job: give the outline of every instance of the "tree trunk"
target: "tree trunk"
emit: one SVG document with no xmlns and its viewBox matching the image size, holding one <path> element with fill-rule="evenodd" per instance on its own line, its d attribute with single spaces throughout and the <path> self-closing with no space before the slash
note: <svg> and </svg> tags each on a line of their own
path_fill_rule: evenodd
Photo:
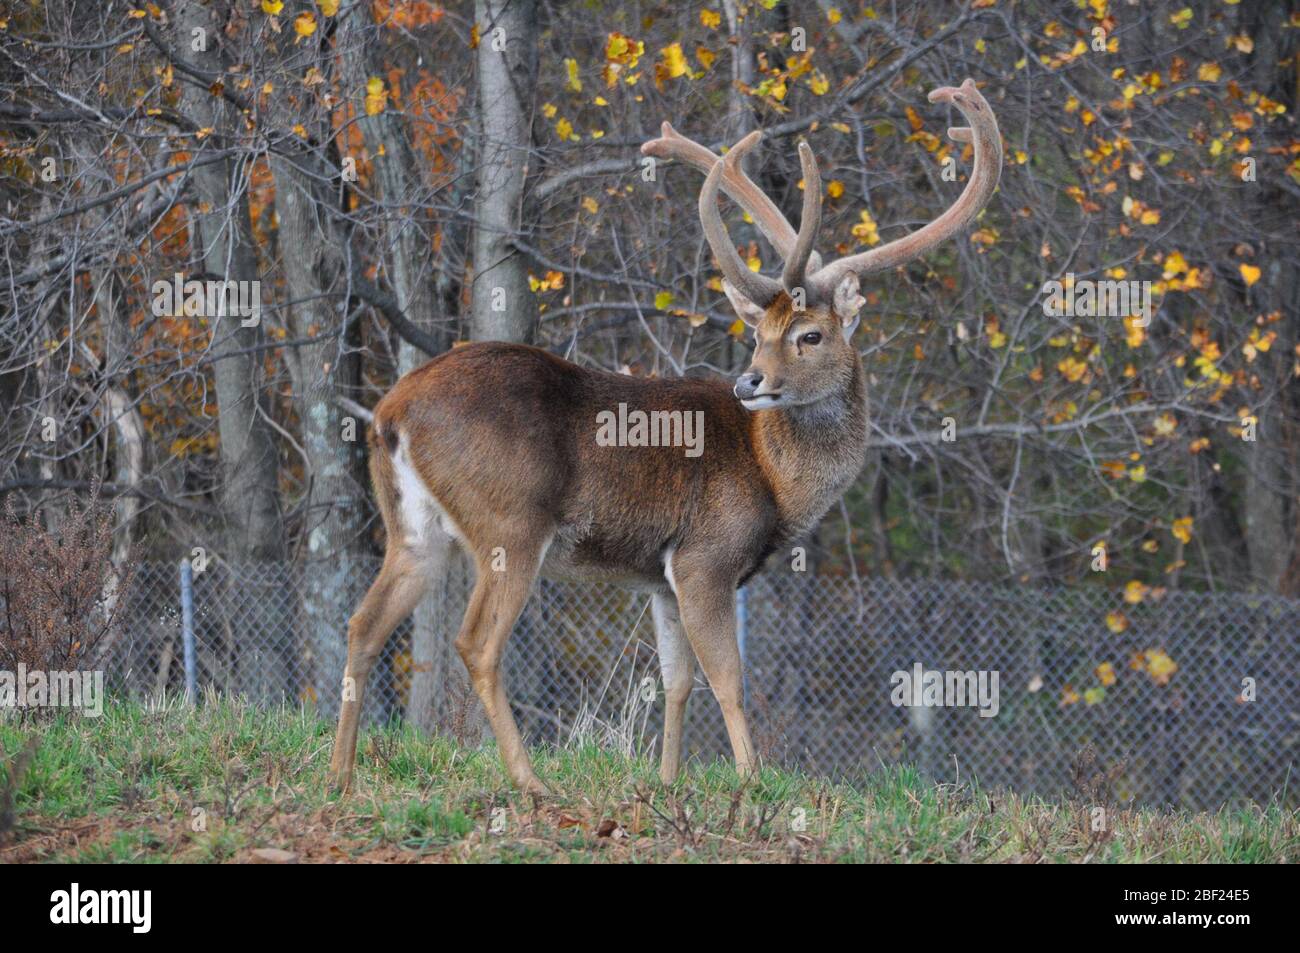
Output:
<svg viewBox="0 0 1300 953">
<path fill-rule="evenodd" d="M 270 161 L 275 182 L 281 258 L 289 300 L 288 319 L 294 337 L 322 339 L 296 349 L 294 387 L 308 487 L 305 514 L 306 558 L 303 567 L 302 613 L 303 631 L 302 653 L 320 711 L 335 715 L 346 662 L 347 625 L 357 590 L 357 558 L 361 553 L 366 522 L 362 456 L 363 424 L 350 417 L 340 406 L 337 398 L 350 395 L 359 382 L 359 359 L 345 332 L 347 300 L 335 301 L 327 296 L 338 280 L 339 264 L 332 251 L 340 246 L 338 230 L 328 211 L 332 199 L 318 183 L 332 172 L 315 153 L 291 159 L 277 156 Z"/>
<path fill-rule="evenodd" d="M 476 0 L 476 18 L 481 38 L 477 49 L 479 116 L 477 192 L 474 203 L 475 230 L 473 246 L 472 339 L 531 342 L 536 318 L 524 259 L 512 244 L 520 229 L 531 142 L 531 111 L 537 76 L 536 5 L 532 0 Z"/>
<path fill-rule="evenodd" d="M 226 537 L 217 545 L 197 538 L 194 544 L 222 550 L 239 565 L 284 559 L 284 534 L 277 493 L 278 460 L 273 431 L 264 408 L 260 368 L 262 353 L 254 349 L 264 340 L 260 322 L 246 327 L 238 316 L 211 317 L 215 352 L 248 351 L 213 363 L 218 407 L 222 478 L 220 498 Z M 246 181 L 235 179 L 235 166 L 226 161 L 195 168 L 191 174 L 195 201 L 190 208 L 190 234 L 197 264 L 212 277 L 234 281 L 258 280 L 258 264 L 248 207 Z M 239 640 L 236 651 L 241 668 L 251 674 L 244 688 L 258 700 L 272 700 L 292 691 L 292 631 L 283 625 L 283 616 L 275 611 L 259 613 L 259 624 L 234 626 Z M 198 3 L 193 0 L 180 0 L 175 7 L 175 47 L 179 58 L 193 68 L 216 77 L 227 66 L 220 51 L 221 31 L 229 13 L 229 2 Z M 198 126 L 221 130 L 239 121 L 227 116 L 221 100 L 205 89 L 188 83 L 183 86 L 183 110 Z M 220 149 L 223 138 L 219 131 L 203 141 Z M 203 30 L 205 49 L 195 50 L 195 29 Z"/>
<path fill-rule="evenodd" d="M 460 226 L 454 220 L 443 225 L 441 263 L 434 263 L 433 224 L 418 203 L 427 187 L 404 116 L 394 109 L 367 116 L 358 101 L 368 76 L 383 73 L 388 54 L 380 32 L 365 18 L 354 15 L 341 19 L 338 39 L 346 88 L 353 91 L 358 119 L 373 169 L 372 188 L 383 205 L 379 254 L 394 297 L 408 320 L 437 337 L 444 351 L 455 337 L 455 308 L 460 287 L 447 264 L 447 250 Z M 464 670 L 450 644 L 458 628 L 454 621 L 443 619 L 442 593 L 447 583 L 447 565 L 431 569 L 430 594 L 416 607 L 412 618 L 410 687 L 405 707 L 405 720 L 426 731 L 432 731 L 448 712 L 446 686 L 453 667 Z M 402 339 L 397 345 L 398 374 L 404 376 L 433 357 Z M 458 196 L 451 195 L 450 204 L 459 208 Z"/>
<path fill-rule="evenodd" d="M 1246 445 L 1245 525 L 1251 585 L 1268 592 L 1279 592 L 1292 560 L 1295 534 L 1297 479 L 1289 464 L 1292 452 L 1283 423 L 1290 407 L 1289 395 L 1296 387 L 1289 344 L 1296 340 L 1296 309 L 1300 302 L 1300 282 L 1294 262 L 1284 262 L 1286 251 L 1283 247 L 1256 246 L 1256 264 L 1262 266 L 1265 278 L 1252 293 L 1248 288 L 1243 306 L 1247 315 L 1280 313 L 1283 319 L 1262 329 L 1277 331 L 1277 343 L 1254 361 L 1264 397 L 1254 440 Z M 1296 45 L 1287 39 L 1284 4 L 1246 4 L 1238 13 L 1242 27 L 1254 40 L 1253 70 L 1255 87 L 1295 109 L 1295 89 L 1287 85 L 1288 73 L 1284 67 Z M 1291 195 L 1274 180 L 1262 175 L 1258 183 L 1246 187 L 1254 192 L 1257 211 L 1254 217 L 1259 223 L 1277 222 L 1277 228 L 1261 229 L 1262 234 L 1283 234 L 1288 218 L 1279 218 L 1279 210 L 1294 207 Z"/>
</svg>

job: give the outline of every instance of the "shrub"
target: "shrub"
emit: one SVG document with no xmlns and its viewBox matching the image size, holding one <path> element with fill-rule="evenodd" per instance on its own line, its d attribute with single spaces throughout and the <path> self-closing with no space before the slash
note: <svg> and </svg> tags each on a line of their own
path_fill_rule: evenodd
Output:
<svg viewBox="0 0 1300 953">
<path fill-rule="evenodd" d="M 15 671 L 20 663 L 29 669 L 55 670 L 94 667 L 107 653 L 118 632 L 122 610 L 133 576 L 133 560 L 128 557 L 120 567 L 113 566 L 113 518 L 111 505 L 100 499 L 97 486 L 85 504 L 74 499 L 54 531 L 46 528 L 37 509 L 22 518 L 17 515 L 12 495 L 6 502 L 0 539 L 0 669 Z"/>
</svg>

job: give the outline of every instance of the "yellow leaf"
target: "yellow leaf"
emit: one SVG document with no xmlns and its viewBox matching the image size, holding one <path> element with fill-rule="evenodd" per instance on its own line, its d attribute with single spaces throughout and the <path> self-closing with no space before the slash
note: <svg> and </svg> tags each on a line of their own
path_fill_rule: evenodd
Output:
<svg viewBox="0 0 1300 953">
<path fill-rule="evenodd" d="M 1132 580 L 1125 586 L 1123 599 L 1126 603 L 1135 605 L 1141 603 L 1145 598 L 1150 588 L 1138 580 Z"/>
<path fill-rule="evenodd" d="M 1106 619 L 1106 624 L 1109 630 L 1115 634 L 1120 634 L 1126 630 L 1129 624 L 1128 620 L 1123 613 L 1114 611 L 1107 614 Z"/>
<path fill-rule="evenodd" d="M 738 339 L 742 339 L 744 335 L 746 326 L 743 321 L 737 318 L 728 329 L 728 333 L 732 336 Z"/>
<path fill-rule="evenodd" d="M 827 186 L 827 194 L 832 198 L 839 198 L 844 193 L 844 187 L 842 182 L 838 180 L 831 180 Z"/>
<path fill-rule="evenodd" d="M 562 118 L 556 123 L 555 130 L 561 140 L 568 140 L 574 137 L 572 124 L 566 118 Z"/>
<path fill-rule="evenodd" d="M 685 75 L 689 72 L 685 56 L 679 43 L 674 43 L 661 50 L 667 74 L 670 78 L 676 78 Z"/>
<path fill-rule="evenodd" d="M 1146 480 L 1146 467 L 1140 464 L 1129 469 L 1129 478 L 1136 483 L 1144 483 Z"/>
<path fill-rule="evenodd" d="M 261 8 L 266 14 L 274 16 L 280 13 L 284 5 L 282 0 L 261 0 Z"/>
<path fill-rule="evenodd" d="M 385 112 L 387 93 L 383 79 L 376 77 L 370 77 L 367 82 L 364 106 L 367 115 L 372 116 Z"/>
<path fill-rule="evenodd" d="M 317 28 L 317 24 L 314 12 L 307 11 L 300 14 L 294 19 L 294 29 L 296 34 L 301 37 L 307 37 L 313 34 Z"/>
<path fill-rule="evenodd" d="M 828 21 L 832 24 L 836 24 L 840 22 L 842 18 L 841 12 L 837 9 L 833 8 L 827 11 L 827 15 Z"/>
<path fill-rule="evenodd" d="M 667 309 L 674 299 L 673 293 L 669 291 L 660 291 L 655 295 L 654 302 L 655 309 L 662 311 Z"/>
<path fill-rule="evenodd" d="M 1147 672 L 1157 684 L 1163 685 L 1167 684 L 1179 667 L 1163 650 L 1148 650 L 1144 653 Z"/>
<path fill-rule="evenodd" d="M 699 12 L 700 21 L 705 28 L 713 29 L 717 28 L 720 24 L 721 20 L 721 14 L 715 11 L 704 9 Z"/>
<path fill-rule="evenodd" d="M 852 233 L 862 244 L 875 245 L 879 243 L 880 239 L 877 232 L 878 227 L 868 210 L 863 209 L 860 214 L 860 222 L 853 227 Z"/>
<path fill-rule="evenodd" d="M 747 259 L 746 264 L 749 269 L 754 272 L 759 272 L 762 266 L 761 259 L 756 256 L 752 256 Z"/>
<path fill-rule="evenodd" d="M 1255 266 L 1243 262 L 1239 267 L 1240 273 L 1247 287 L 1253 286 L 1259 279 L 1261 275 L 1261 269 Z"/>
<path fill-rule="evenodd" d="M 1204 82 L 1214 82 L 1218 81 L 1222 73 L 1222 69 L 1217 62 L 1207 62 L 1202 64 L 1198 67 L 1197 74 L 1198 79 Z"/>
<path fill-rule="evenodd" d="M 1189 543 L 1192 536 L 1192 529 L 1194 521 L 1194 517 L 1189 516 L 1175 519 L 1170 529 L 1172 533 L 1180 542 L 1185 544 Z"/>
<path fill-rule="evenodd" d="M 1194 15 L 1191 7 L 1185 7 L 1176 13 L 1170 15 L 1169 22 L 1174 25 L 1179 29 L 1186 29 L 1190 24 Z"/>
<path fill-rule="evenodd" d="M 598 204 L 593 197 L 583 197 L 581 204 L 584 209 L 591 214 L 596 214 L 599 208 Z"/>
<path fill-rule="evenodd" d="M 1058 363 L 1057 367 L 1059 372 L 1070 382 L 1077 382 L 1082 379 L 1087 370 L 1087 366 L 1085 362 L 1079 360 L 1071 354 Z"/>
<path fill-rule="evenodd" d="M 825 94 L 829 89 L 830 84 L 827 78 L 819 71 L 815 71 L 810 81 L 810 89 L 816 95 L 820 96 Z"/>
<path fill-rule="evenodd" d="M 697 60 L 705 70 L 710 69 L 716 59 L 716 54 L 711 50 L 701 45 L 696 47 L 695 54 Z"/>
<path fill-rule="evenodd" d="M 1188 269 L 1188 265 L 1184 257 L 1179 251 L 1175 251 L 1166 256 L 1164 263 L 1163 277 L 1167 280 L 1172 278 L 1179 274 L 1185 273 Z"/>
<path fill-rule="evenodd" d="M 1114 667 L 1111 662 L 1105 662 L 1095 668 L 1095 673 L 1102 685 L 1108 687 L 1114 685 L 1117 679 Z"/>
<path fill-rule="evenodd" d="M 316 0 L 317 5 L 323 15 L 327 17 L 332 17 L 337 13 L 339 6 L 339 0 Z"/>
<path fill-rule="evenodd" d="M 579 71 L 577 61 L 571 58 L 564 58 L 564 64 L 566 69 L 567 77 L 565 88 L 571 92 L 580 93 L 582 90 L 582 83 L 579 77 Z"/>
<path fill-rule="evenodd" d="M 301 138 L 307 138 L 308 134 L 306 128 L 301 124 L 296 124 L 292 131 Z"/>
</svg>

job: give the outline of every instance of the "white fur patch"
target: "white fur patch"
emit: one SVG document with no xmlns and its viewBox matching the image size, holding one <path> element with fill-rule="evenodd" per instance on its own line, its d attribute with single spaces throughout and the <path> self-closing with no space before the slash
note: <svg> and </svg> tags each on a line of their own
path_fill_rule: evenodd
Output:
<svg viewBox="0 0 1300 953">
<path fill-rule="evenodd" d="M 677 590 L 672 567 L 672 560 L 675 550 L 670 547 L 665 550 L 664 559 L 664 576 L 675 596 Z"/>
<path fill-rule="evenodd" d="M 393 456 L 393 465 L 397 479 L 399 495 L 399 512 L 405 543 L 412 548 L 423 548 L 440 541 L 435 536 L 447 535 L 459 540 L 463 538 L 457 526 L 432 495 L 411 461 L 407 439 L 404 435 L 399 435 L 398 447 Z"/>
</svg>

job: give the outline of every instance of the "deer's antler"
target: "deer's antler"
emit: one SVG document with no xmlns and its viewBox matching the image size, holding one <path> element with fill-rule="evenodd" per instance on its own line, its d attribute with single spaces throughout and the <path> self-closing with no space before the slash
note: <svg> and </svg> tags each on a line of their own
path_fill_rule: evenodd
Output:
<svg viewBox="0 0 1300 953">
<path fill-rule="evenodd" d="M 799 143 L 799 151 L 804 183 L 804 192 L 800 228 L 793 248 L 786 258 L 782 276 L 782 284 L 787 292 L 793 294 L 795 288 L 805 285 L 813 245 L 820 227 L 822 205 L 820 176 L 816 160 L 807 141 Z"/>
<path fill-rule="evenodd" d="M 717 160 L 706 178 L 699 197 L 699 213 L 705 236 L 725 277 L 741 294 L 760 307 L 765 308 L 781 293 L 782 287 L 780 282 L 750 270 L 731 241 L 718 209 L 718 190 L 725 173 L 736 165 L 743 156 L 762 136 L 756 131 L 743 138 L 723 159 Z"/>
<path fill-rule="evenodd" d="M 720 185 L 722 190 L 747 212 L 783 261 L 789 260 L 795 246 L 796 234 L 795 229 L 769 197 L 749 178 L 737 163 L 725 169 Z M 707 175 L 721 158 L 703 145 L 680 134 L 667 121 L 661 125 L 661 137 L 644 143 L 641 147 L 642 154 L 685 162 Z M 820 256 L 814 251 L 810 254 L 809 271 L 815 271 L 822 266 Z"/>
<path fill-rule="evenodd" d="M 940 216 L 915 232 L 883 246 L 832 261 L 809 278 L 812 289 L 821 300 L 830 300 L 838 284 L 849 274 L 863 274 L 890 268 L 923 254 L 941 242 L 963 230 L 989 201 L 999 181 L 1002 155 L 1001 139 L 996 120 L 990 107 L 971 79 L 966 79 L 960 87 L 944 87 L 929 93 L 929 101 L 951 103 L 959 109 L 970 123 L 969 127 L 950 128 L 947 135 L 956 142 L 973 142 L 974 167 L 966 187 L 959 199 Z"/>
</svg>

